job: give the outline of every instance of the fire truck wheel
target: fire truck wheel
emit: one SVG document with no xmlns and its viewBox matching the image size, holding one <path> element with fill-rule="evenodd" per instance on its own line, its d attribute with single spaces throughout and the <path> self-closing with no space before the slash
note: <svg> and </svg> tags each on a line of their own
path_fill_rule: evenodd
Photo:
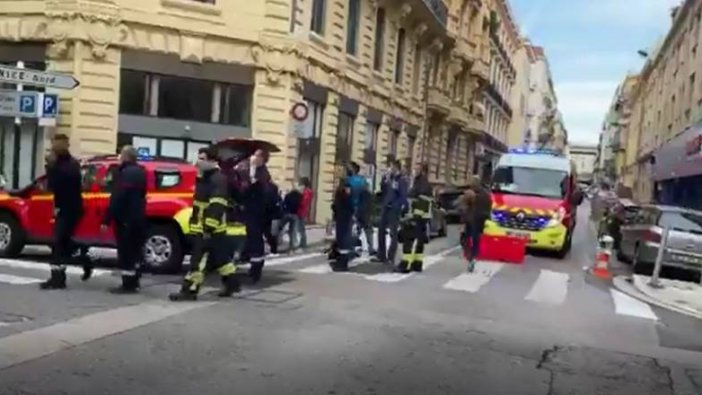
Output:
<svg viewBox="0 0 702 395">
<path fill-rule="evenodd" d="M 565 243 L 561 249 L 557 251 L 557 258 L 562 260 L 566 258 L 566 257 L 570 251 L 572 246 L 572 232 L 569 232 L 567 236 L 566 241 Z"/>
<path fill-rule="evenodd" d="M 20 254 L 24 247 L 25 243 L 25 233 L 21 226 L 14 216 L 5 212 L 0 212 L 0 256 L 5 257 L 15 257 Z"/>
<path fill-rule="evenodd" d="M 144 247 L 144 262 L 147 270 L 153 273 L 164 274 L 170 274 L 179 273 L 182 267 L 184 255 L 182 239 L 175 226 L 168 224 L 153 223 L 149 228 Z"/>
</svg>

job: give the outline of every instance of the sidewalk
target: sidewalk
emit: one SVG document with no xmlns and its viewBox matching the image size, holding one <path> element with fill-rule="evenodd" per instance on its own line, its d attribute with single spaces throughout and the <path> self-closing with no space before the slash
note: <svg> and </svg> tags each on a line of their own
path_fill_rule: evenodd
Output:
<svg viewBox="0 0 702 395">
<path fill-rule="evenodd" d="M 661 278 L 660 282 L 663 287 L 659 289 L 649 286 L 650 277 L 641 275 L 633 275 L 631 280 L 623 276 L 618 276 L 614 278 L 613 285 L 619 290 L 643 301 L 663 308 L 700 319 L 702 319 L 702 285 L 694 283 Z"/>
</svg>

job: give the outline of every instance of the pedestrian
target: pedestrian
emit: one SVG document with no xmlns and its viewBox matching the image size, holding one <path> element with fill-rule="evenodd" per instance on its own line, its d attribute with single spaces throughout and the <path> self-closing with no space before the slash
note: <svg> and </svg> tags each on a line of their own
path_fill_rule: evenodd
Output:
<svg viewBox="0 0 702 395">
<path fill-rule="evenodd" d="M 302 192 L 292 184 L 290 191 L 285 194 L 282 205 L 283 215 L 278 233 L 281 234 L 287 225 L 289 240 L 289 252 L 293 252 L 297 246 L 297 239 L 296 234 L 299 229 L 298 220 L 299 222 L 298 214 L 303 197 Z"/>
<path fill-rule="evenodd" d="M 66 288 L 66 266 L 71 260 L 74 252 L 78 247 L 72 239 L 84 213 L 82 193 L 82 179 L 80 163 L 69 153 L 69 138 L 64 134 L 58 134 L 53 137 L 51 151 L 45 159 L 48 187 L 54 196 L 54 237 L 52 249 L 51 268 L 50 278 L 40 284 L 40 288 L 45 290 Z M 87 280 L 92 275 L 92 264 L 86 259 L 83 263 L 83 281 Z"/>
<path fill-rule="evenodd" d="M 230 184 L 225 174 L 218 165 L 215 150 L 209 147 L 199 149 L 197 165 L 198 173 L 193 200 L 193 210 L 190 220 L 190 229 L 192 237 L 192 246 L 190 269 L 184 278 L 182 286 L 179 292 L 170 294 L 169 299 L 173 301 L 189 301 L 196 300 L 201 286 L 207 274 L 213 270 L 217 270 L 220 274 L 223 286 L 218 297 L 229 297 L 240 290 L 240 286 L 236 276 L 236 267 L 232 260 L 233 245 L 228 233 L 227 213 L 230 212 Z"/>
<path fill-rule="evenodd" d="M 350 171 L 345 174 L 343 168 L 338 176 L 339 180 L 334 192 L 332 207 L 333 217 L 335 224 L 335 244 L 336 250 L 333 255 L 333 259 L 330 263 L 332 270 L 336 272 L 345 272 L 349 270 L 349 262 L 351 258 L 353 218 L 354 212 L 351 191 L 347 178 L 352 175 Z"/>
<path fill-rule="evenodd" d="M 265 207 L 264 219 L 265 218 L 263 231 L 264 237 L 269 247 L 270 256 L 278 256 L 278 248 L 280 223 L 283 215 L 282 208 L 282 200 L 281 193 L 278 187 L 272 180 L 270 174 L 267 169 L 268 154 L 263 154 L 263 151 L 259 150 L 262 154 L 258 155 L 254 155 L 254 160 L 263 164 L 258 165 L 258 170 L 261 174 L 265 174 L 267 179 L 264 184 L 264 196 L 263 200 Z"/>
<path fill-rule="evenodd" d="M 390 171 L 384 175 L 381 184 L 381 210 L 378 237 L 378 248 L 375 261 L 387 263 L 394 265 L 395 256 L 397 251 L 399 222 L 403 211 L 407 209 L 407 197 L 408 183 L 406 178 L 402 174 L 400 161 L 394 160 L 390 162 Z M 388 250 L 386 247 L 386 237 L 389 233 L 390 237 L 390 245 Z"/>
<path fill-rule="evenodd" d="M 300 180 L 300 189 L 302 193 L 302 198 L 298 210 L 298 218 L 297 227 L 300 239 L 299 246 L 302 249 L 307 248 L 307 244 L 306 223 L 310 214 L 311 207 L 314 197 L 314 193 L 312 189 L 310 180 L 306 177 L 302 177 Z"/>
<path fill-rule="evenodd" d="M 402 259 L 395 271 L 402 273 L 407 273 L 411 271 L 419 272 L 423 272 L 423 257 L 425 244 L 429 242 L 429 235 L 428 228 L 433 199 L 433 191 L 428 179 L 428 166 L 425 164 L 418 164 L 409 194 L 409 202 L 410 208 L 407 216 L 404 218 L 402 226 L 402 242 L 403 254 Z"/>
<path fill-rule="evenodd" d="M 373 235 L 372 225 L 370 223 L 370 216 L 368 204 L 372 204 L 372 198 L 369 198 L 370 189 L 366 178 L 360 174 L 360 166 L 355 162 L 349 163 L 349 176 L 347 179 L 347 183 L 350 190 L 355 223 L 358 230 L 358 238 L 356 244 L 360 244 L 360 238 L 361 234 L 365 235 L 369 248 L 369 252 L 373 252 L 371 255 L 374 255 L 372 239 Z"/>
<path fill-rule="evenodd" d="M 468 258 L 468 271 L 471 272 L 475 269 L 475 263 L 480 250 L 480 242 L 484 229 L 485 224 L 491 215 L 492 207 L 492 203 L 490 191 L 482 184 L 479 177 L 475 176 L 470 180 L 470 188 L 474 194 L 473 203 L 470 210 L 467 212 L 465 220 L 468 225 L 465 230 L 469 237 L 470 243 L 470 248 Z M 471 200 L 470 193 L 468 199 Z"/>
<path fill-rule="evenodd" d="M 474 215 L 473 215 L 475 204 L 475 200 L 476 194 L 473 189 L 467 187 L 457 201 L 457 208 L 459 213 L 460 221 L 464 228 L 460 236 L 460 243 L 465 257 L 470 261 L 472 254 L 471 248 L 472 242 L 472 226 Z"/>
<path fill-rule="evenodd" d="M 246 247 L 246 254 L 251 265 L 249 271 L 249 275 L 254 283 L 258 283 L 262 277 L 262 272 L 265 262 L 264 232 L 269 225 L 268 208 L 266 202 L 270 202 L 270 182 L 271 178 L 266 166 L 269 154 L 265 150 L 258 149 L 250 159 L 250 167 L 249 172 L 251 179 L 248 187 L 244 193 L 244 210 L 246 221 L 247 236 Z"/>
<path fill-rule="evenodd" d="M 119 158 L 120 164 L 113 185 L 108 208 L 103 219 L 101 228 L 104 232 L 109 225 L 113 225 L 117 245 L 118 263 L 121 270 L 122 285 L 111 290 L 112 293 L 137 293 L 139 288 L 139 267 L 138 263 L 143 257 L 143 248 L 145 239 L 146 217 L 146 201 L 147 179 L 145 169 L 137 163 L 137 153 L 135 148 L 129 144 L 122 148 Z"/>
</svg>

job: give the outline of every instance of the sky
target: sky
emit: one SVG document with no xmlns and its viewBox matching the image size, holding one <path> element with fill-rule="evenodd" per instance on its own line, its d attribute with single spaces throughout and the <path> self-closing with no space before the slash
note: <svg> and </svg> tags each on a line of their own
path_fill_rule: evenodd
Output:
<svg viewBox="0 0 702 395">
<path fill-rule="evenodd" d="M 558 106 L 562 113 L 571 144 L 584 143 L 596 144 L 603 121 L 618 85 L 629 72 L 638 72 L 645 60 L 636 52 L 641 49 L 648 50 L 664 37 L 670 26 L 670 9 L 682 0 L 509 0 L 523 35 L 528 36 L 533 45 L 543 46 L 550 65 L 558 101 Z"/>
</svg>

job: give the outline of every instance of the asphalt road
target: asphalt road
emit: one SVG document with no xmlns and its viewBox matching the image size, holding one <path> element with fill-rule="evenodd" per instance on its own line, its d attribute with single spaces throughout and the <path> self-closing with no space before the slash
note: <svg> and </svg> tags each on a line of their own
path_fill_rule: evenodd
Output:
<svg viewBox="0 0 702 395">
<path fill-rule="evenodd" d="M 587 221 L 587 207 L 583 207 L 572 253 L 564 261 L 548 256 L 529 256 L 523 265 L 480 262 L 476 273 L 468 275 L 456 248 L 458 229 L 451 229 L 449 236 L 432 242 L 427 253 L 427 269 L 423 274 L 395 275 L 379 264 L 361 261 L 347 274 L 331 273 L 319 253 L 271 259 L 261 287 L 248 287 L 240 297 L 221 301 L 208 292 L 196 303 L 171 304 L 165 296 L 178 288 L 179 276 L 148 276 L 140 296 L 114 296 L 104 291 L 119 282 L 106 270 L 85 284 L 73 273 L 67 291 L 38 292 L 36 283 L 47 274 L 46 265 L 35 261 L 0 260 L 0 394 L 385 394 L 702 394 L 702 323 L 634 300 L 584 273 L 583 266 L 593 263 L 594 245 Z"/>
</svg>

